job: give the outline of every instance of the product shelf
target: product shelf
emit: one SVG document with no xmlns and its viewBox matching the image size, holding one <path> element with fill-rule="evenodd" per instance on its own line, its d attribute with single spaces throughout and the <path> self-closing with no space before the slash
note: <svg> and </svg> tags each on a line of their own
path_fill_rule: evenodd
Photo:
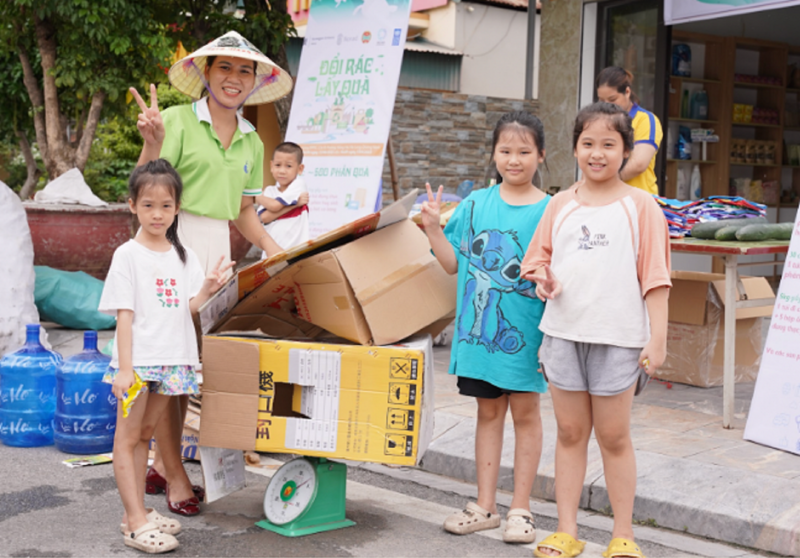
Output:
<svg viewBox="0 0 800 558">
<path fill-rule="evenodd" d="M 718 124 L 718 120 L 703 120 L 687 118 L 677 117 L 669 117 L 669 120 L 678 122 L 682 122 L 702 124 Z"/>
<path fill-rule="evenodd" d="M 782 166 L 777 164 L 755 163 L 744 163 L 731 161 L 728 163 L 732 166 L 741 166 L 756 167 L 777 168 Z"/>
<path fill-rule="evenodd" d="M 782 128 L 781 124 L 771 124 L 755 123 L 749 122 L 751 123 L 739 122 L 732 122 L 732 126 L 752 127 L 769 128 Z"/>
<path fill-rule="evenodd" d="M 733 83 L 734 87 L 743 88 L 758 89 L 762 89 L 783 90 L 784 88 L 782 85 L 764 84 L 741 82 L 734 81 Z"/>
<path fill-rule="evenodd" d="M 680 80 L 687 83 L 692 83 L 715 84 L 720 84 L 722 81 L 715 79 L 711 79 L 691 77 L 688 77 L 672 75 L 670 77 L 671 79 Z"/>
</svg>

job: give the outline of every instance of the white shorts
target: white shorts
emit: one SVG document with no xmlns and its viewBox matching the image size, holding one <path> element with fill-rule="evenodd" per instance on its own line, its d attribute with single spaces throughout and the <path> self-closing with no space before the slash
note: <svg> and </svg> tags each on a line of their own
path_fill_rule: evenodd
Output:
<svg viewBox="0 0 800 558">
<path fill-rule="evenodd" d="M 205 273 L 208 274 L 216 265 L 220 257 L 224 256 L 223 266 L 231 261 L 231 255 L 229 221 L 200 216 L 180 210 L 178 217 L 178 236 L 182 244 L 195 252 Z M 230 269 L 227 276 L 231 275 Z"/>
</svg>

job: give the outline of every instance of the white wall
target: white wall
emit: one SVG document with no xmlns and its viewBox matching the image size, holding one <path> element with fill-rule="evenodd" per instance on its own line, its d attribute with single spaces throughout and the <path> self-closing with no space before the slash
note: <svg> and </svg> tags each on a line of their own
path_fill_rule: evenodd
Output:
<svg viewBox="0 0 800 558">
<path fill-rule="evenodd" d="M 456 49 L 456 25 L 457 11 L 455 2 L 448 2 L 445 6 L 433 9 L 426 12 L 429 16 L 429 27 L 423 32 L 423 36 L 428 40 L 439 45 L 453 49 Z"/>
<path fill-rule="evenodd" d="M 523 99 L 525 95 L 525 78 L 527 39 L 527 12 L 465 2 L 448 4 L 456 7 L 457 13 L 456 35 L 454 48 L 463 52 L 460 93 L 493 96 L 514 99 Z"/>
</svg>

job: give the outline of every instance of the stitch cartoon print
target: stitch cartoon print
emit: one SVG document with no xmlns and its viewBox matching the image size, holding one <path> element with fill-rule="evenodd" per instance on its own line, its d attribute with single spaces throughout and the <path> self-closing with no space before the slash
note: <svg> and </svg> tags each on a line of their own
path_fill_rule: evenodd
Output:
<svg viewBox="0 0 800 558">
<path fill-rule="evenodd" d="M 490 352 L 501 351 L 507 354 L 518 353 L 525 345 L 524 336 L 516 327 L 508 322 L 501 308 L 501 302 L 505 294 L 516 293 L 531 298 L 535 298 L 535 286 L 529 281 L 521 279 L 520 266 L 524 251 L 520 245 L 515 232 L 491 229 L 475 232 L 472 219 L 474 201 L 470 205 L 468 211 L 469 233 L 461 241 L 460 252 L 469 259 L 468 272 L 470 276 L 466 283 L 458 329 L 459 342 L 477 343 L 483 345 Z"/>
</svg>

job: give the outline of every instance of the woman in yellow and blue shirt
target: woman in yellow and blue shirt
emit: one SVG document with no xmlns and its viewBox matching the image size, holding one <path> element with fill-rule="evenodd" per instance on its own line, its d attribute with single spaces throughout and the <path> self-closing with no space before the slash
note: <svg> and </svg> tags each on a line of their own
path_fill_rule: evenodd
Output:
<svg viewBox="0 0 800 558">
<path fill-rule="evenodd" d="M 632 120 L 634 132 L 634 149 L 620 173 L 622 180 L 630 185 L 655 195 L 659 194 L 654 170 L 656 155 L 663 137 L 662 127 L 658 118 L 652 113 L 639 106 L 637 96 L 632 90 L 633 74 L 620 67 L 607 67 L 601 71 L 596 80 L 596 91 L 598 100 L 618 105 L 628 113 Z"/>
</svg>

